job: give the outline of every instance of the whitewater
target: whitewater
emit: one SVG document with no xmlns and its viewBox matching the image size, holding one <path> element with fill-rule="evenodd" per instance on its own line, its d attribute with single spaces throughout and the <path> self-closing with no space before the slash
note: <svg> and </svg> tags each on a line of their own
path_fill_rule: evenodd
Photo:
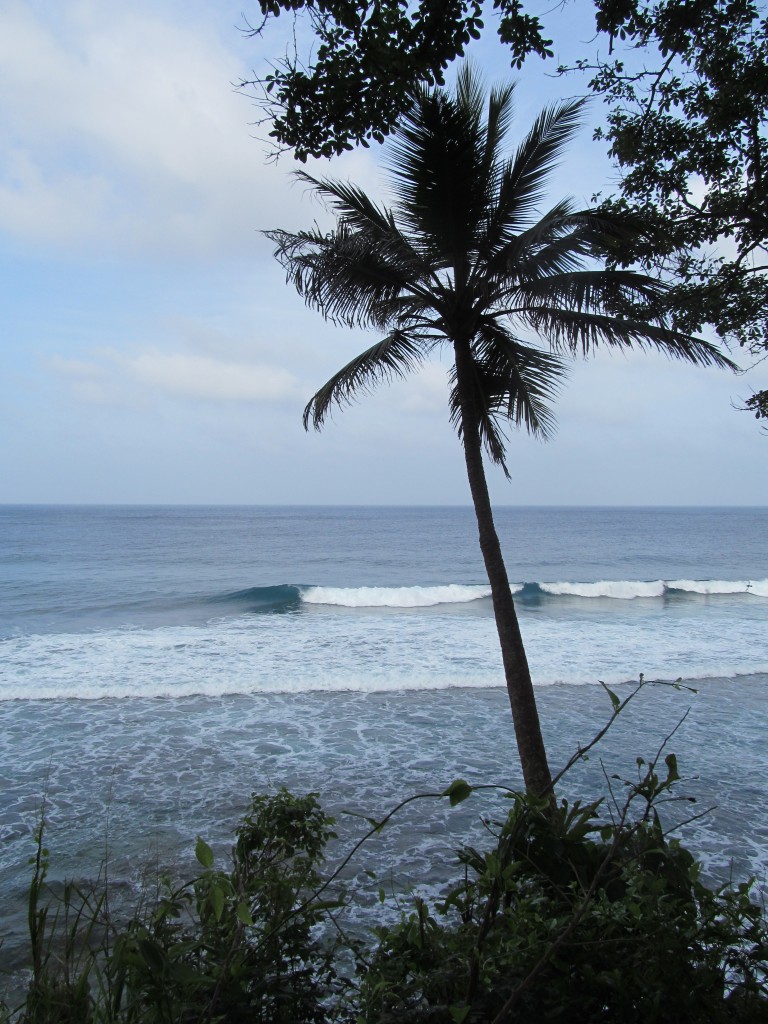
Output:
<svg viewBox="0 0 768 1024">
<path fill-rule="evenodd" d="M 357 819 L 343 812 L 378 816 L 409 792 L 446 786 L 453 778 L 517 785 L 519 777 L 491 603 L 471 508 L 3 507 L 0 512 L 0 885 L 5 900 L 6 956 L 22 942 L 27 863 L 43 797 L 55 877 L 92 875 L 109 846 L 114 879 L 133 886 L 147 860 L 171 871 L 188 866 L 196 833 L 223 849 L 251 793 L 283 785 L 298 791 L 317 790 L 340 821 L 341 842 L 354 838 Z M 632 775 L 635 756 L 650 756 L 669 734 L 698 807 L 715 809 L 686 828 L 714 876 L 768 874 L 768 831 L 762 811 L 768 797 L 768 509 L 499 509 L 497 519 L 553 766 L 558 767 L 603 724 L 611 709 L 601 681 L 625 696 L 641 672 L 652 681 L 588 763 L 570 773 L 567 794 L 593 797 L 612 773 Z M 440 885 L 459 835 L 492 808 L 472 799 L 453 812 L 441 805 L 417 811 L 378 839 L 376 858 L 387 862 L 398 885 Z M 356 883 L 370 884 L 360 863 Z"/>
<path fill-rule="evenodd" d="M 67 621 L 73 609 L 35 611 L 36 629 L 10 628 L 2 642 L 3 669 L 0 675 L 0 700 L 79 699 L 353 691 L 369 692 L 500 686 L 499 654 L 488 585 L 457 584 L 361 587 L 286 585 L 253 588 L 176 602 L 147 596 L 104 609 L 84 604 L 79 625 Z M 622 683 L 642 671 L 657 678 L 702 678 L 768 671 L 768 645 L 764 642 L 768 600 L 768 579 L 750 580 L 675 580 L 518 583 L 513 585 L 536 685 Z M 99 621 L 109 611 L 110 625 Z"/>
</svg>

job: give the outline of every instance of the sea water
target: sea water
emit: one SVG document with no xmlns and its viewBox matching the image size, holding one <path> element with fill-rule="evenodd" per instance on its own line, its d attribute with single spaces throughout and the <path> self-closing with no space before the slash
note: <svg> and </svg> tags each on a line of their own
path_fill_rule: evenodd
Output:
<svg viewBox="0 0 768 1024">
<path fill-rule="evenodd" d="M 187 869 L 197 833 L 223 852 L 251 794 L 285 785 L 297 792 L 316 790 L 340 823 L 336 857 L 362 833 L 365 817 L 380 817 L 406 795 L 443 790 L 453 779 L 521 785 L 490 600 L 471 508 L 5 507 L 0 507 L 0 895 L 6 924 L 3 954 L 11 964 L 23 938 L 23 902 L 34 830 L 43 812 L 54 877 L 96 875 L 107 850 L 113 882 L 131 887 L 150 862 L 170 871 Z M 715 878 L 768 876 L 766 701 L 768 694 L 768 509 L 640 509 L 498 508 L 495 513 L 533 673 L 551 765 L 556 769 L 605 722 L 612 708 L 600 681 L 626 697 L 640 674 L 659 683 L 644 688 L 592 755 L 561 783 L 562 796 L 621 800 L 638 758 L 674 750 L 685 777 L 679 793 L 696 798 L 669 811 L 690 820 L 682 830 Z M 364 885 L 371 866 L 388 873 L 392 886 L 437 888 L 451 875 L 454 847 L 486 817 L 503 814 L 503 799 L 486 794 L 451 810 L 446 799 L 419 800 L 367 845 L 347 871 L 348 883 Z"/>
</svg>

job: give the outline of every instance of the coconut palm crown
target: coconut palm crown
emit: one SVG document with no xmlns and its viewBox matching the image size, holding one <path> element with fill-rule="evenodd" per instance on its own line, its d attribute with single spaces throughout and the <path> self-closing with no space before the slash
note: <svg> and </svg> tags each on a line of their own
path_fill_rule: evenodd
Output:
<svg viewBox="0 0 768 1024">
<path fill-rule="evenodd" d="M 601 269 L 598 257 L 621 244 L 633 227 L 617 219 L 578 209 L 567 199 L 540 213 L 547 177 L 578 127 L 581 101 L 567 101 L 545 109 L 513 153 L 505 148 L 512 121 L 513 85 L 492 89 L 486 106 L 484 88 L 472 68 L 464 64 L 453 93 L 438 88 L 418 90 L 389 147 L 392 207 L 379 205 L 350 183 L 298 173 L 338 217 L 334 231 L 266 232 L 290 281 L 309 304 L 334 323 L 379 331 L 381 338 L 335 374 L 313 397 L 304 411 L 304 425 L 320 429 L 333 405 L 343 406 L 382 382 L 407 375 L 442 346 L 451 352 L 449 411 L 461 439 L 493 603 L 518 748 L 527 790 L 544 795 L 552 786 L 529 669 L 492 513 L 483 463 L 483 451 L 507 473 L 504 429 L 509 423 L 546 438 L 554 428 L 552 405 L 566 372 L 568 357 L 587 355 L 600 344 L 613 348 L 654 348 L 696 364 L 733 365 L 712 343 L 674 331 L 653 308 L 664 287 L 659 281 L 629 271 Z"/>
</svg>

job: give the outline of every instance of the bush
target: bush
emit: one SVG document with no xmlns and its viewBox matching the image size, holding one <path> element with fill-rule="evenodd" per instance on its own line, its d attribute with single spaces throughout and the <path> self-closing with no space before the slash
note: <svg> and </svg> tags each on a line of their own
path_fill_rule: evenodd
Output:
<svg viewBox="0 0 768 1024">
<path fill-rule="evenodd" d="M 646 1024 L 768 1021 L 766 921 L 747 884 L 714 889 L 705 885 L 693 855 L 664 832 L 656 807 L 678 779 L 674 756 L 668 755 L 663 778 L 654 760 L 614 806 L 611 821 L 600 817 L 601 804 L 538 802 L 508 791 L 509 812 L 488 825 L 494 841 L 487 851 L 467 846 L 458 851 L 459 881 L 434 905 L 415 897 L 393 926 L 375 926 L 369 942 L 353 941 L 330 926 L 341 899 L 327 896 L 350 855 L 324 880 L 321 874 L 327 841 L 334 836 L 332 819 L 324 814 L 314 793 L 299 798 L 285 791 L 255 798 L 237 830 L 228 870 L 216 869 L 213 850 L 200 838 L 195 846 L 200 875 L 177 887 L 165 881 L 152 899 L 143 899 L 127 923 L 118 928 L 109 914 L 108 891 L 86 893 L 68 885 L 57 902 L 43 903 L 48 858 L 39 833 L 30 896 L 31 981 L 23 1005 L 5 1017 L 23 1024 L 332 1024 L 543 1022 Z M 459 779 L 440 795 L 455 805 L 476 788 Z M 371 821 L 370 839 L 398 809 L 381 821 Z"/>
<path fill-rule="evenodd" d="M 421 900 L 395 927 L 378 929 L 379 944 L 361 983 L 362 1020 L 373 1022 L 567 1021 L 571 1024 L 610 1022 L 626 1024 L 768 1020 L 765 992 L 766 934 L 761 911 L 750 899 L 748 885 L 714 891 L 702 883 L 695 858 L 677 842 L 666 840 L 658 819 L 604 826 L 597 820 L 597 806 L 534 807 L 518 796 L 508 817 L 499 827 L 495 848 L 482 853 L 470 848 L 460 851 L 466 877 L 432 910 Z"/>
</svg>

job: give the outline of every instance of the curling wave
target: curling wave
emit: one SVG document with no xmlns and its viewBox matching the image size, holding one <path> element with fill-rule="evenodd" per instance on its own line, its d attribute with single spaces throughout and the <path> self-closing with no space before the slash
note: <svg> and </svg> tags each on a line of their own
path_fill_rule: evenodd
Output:
<svg viewBox="0 0 768 1024">
<path fill-rule="evenodd" d="M 451 584 L 447 585 L 426 587 L 419 586 L 407 587 L 364 587 L 354 588 L 322 587 L 321 586 L 302 588 L 300 592 L 302 602 L 309 604 L 331 605 L 354 608 L 375 607 L 410 608 L 449 604 L 465 603 L 489 597 L 492 589 L 486 585 L 465 585 Z"/>
<path fill-rule="evenodd" d="M 274 586 L 249 588 L 211 598 L 211 604 L 232 613 L 297 611 L 303 606 L 323 606 L 354 609 L 372 608 L 413 609 L 442 605 L 459 605 L 490 598 L 491 588 L 486 584 L 457 584 L 389 587 L 379 586 L 344 587 L 285 584 Z M 538 604 L 551 600 L 600 598 L 621 601 L 637 599 L 684 599 L 688 597 L 723 597 L 745 595 L 763 599 L 768 598 L 768 579 L 752 580 L 700 580 L 688 579 L 660 580 L 652 581 L 624 580 L 603 580 L 592 582 L 530 582 L 513 584 L 512 589 L 523 603 Z"/>
</svg>

